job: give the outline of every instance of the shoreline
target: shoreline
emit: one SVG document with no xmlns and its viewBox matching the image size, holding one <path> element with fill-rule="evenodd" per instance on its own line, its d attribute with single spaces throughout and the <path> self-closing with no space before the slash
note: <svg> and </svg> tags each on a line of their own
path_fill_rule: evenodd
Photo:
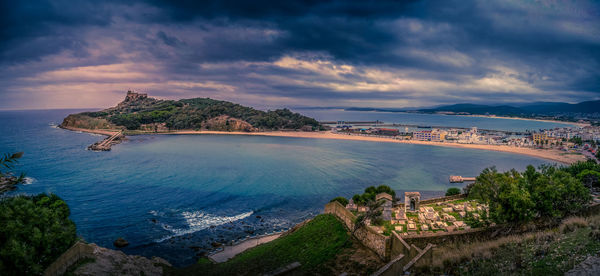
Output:
<svg viewBox="0 0 600 276">
<path fill-rule="evenodd" d="M 216 263 L 222 263 L 249 249 L 253 248 L 257 246 L 274 240 L 280 237 L 284 233 L 276 233 L 274 234 L 264 235 L 250 238 L 237 244 L 222 246 L 223 250 L 215 253 L 208 256 L 208 259 Z"/>
<path fill-rule="evenodd" d="M 276 137 L 302 138 L 319 139 L 327 139 L 394 143 L 421 145 L 473 149 L 512 153 L 513 154 L 520 154 L 566 164 L 571 164 L 580 161 L 585 161 L 585 157 L 580 154 L 571 154 L 552 149 L 545 149 L 547 150 L 528 148 L 522 148 L 503 145 L 462 144 L 454 143 L 408 140 L 400 140 L 391 138 L 340 134 L 329 132 L 313 132 L 291 131 L 250 132 L 203 131 L 187 130 L 181 130 L 179 131 L 153 133 L 155 132 L 142 132 L 134 134 L 136 135 L 231 135 L 263 136 Z M 109 136 L 114 134 L 120 130 L 94 130 L 69 127 L 60 127 L 64 129 L 105 135 Z"/>
</svg>

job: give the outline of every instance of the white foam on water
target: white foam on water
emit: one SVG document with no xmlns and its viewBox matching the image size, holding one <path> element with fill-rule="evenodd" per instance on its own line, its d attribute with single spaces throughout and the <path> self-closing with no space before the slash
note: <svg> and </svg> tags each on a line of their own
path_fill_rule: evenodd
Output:
<svg viewBox="0 0 600 276">
<path fill-rule="evenodd" d="M 172 226 L 165 224 L 161 224 L 162 228 L 174 234 L 170 235 L 154 241 L 161 242 L 174 237 L 192 233 L 206 229 L 212 226 L 217 226 L 221 225 L 246 218 L 252 215 L 254 211 L 251 211 L 233 216 L 219 216 L 207 213 L 200 211 L 188 212 L 186 211 L 181 214 L 185 220 L 188 227 L 186 228 L 173 228 Z"/>
<path fill-rule="evenodd" d="M 158 211 L 152 210 L 150 211 L 149 212 L 149 213 L 155 216 L 157 216 L 161 215 Z"/>
<path fill-rule="evenodd" d="M 35 178 L 31 177 L 25 177 L 24 180 L 23 184 L 26 185 L 32 184 L 36 182 L 37 180 Z"/>
</svg>

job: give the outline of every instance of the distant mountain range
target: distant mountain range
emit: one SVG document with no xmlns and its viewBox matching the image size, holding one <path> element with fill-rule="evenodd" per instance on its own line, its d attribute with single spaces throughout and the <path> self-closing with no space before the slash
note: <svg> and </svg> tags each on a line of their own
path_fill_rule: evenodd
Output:
<svg viewBox="0 0 600 276">
<path fill-rule="evenodd" d="M 551 116 L 570 113 L 579 113 L 583 114 L 600 113 L 600 100 L 595 101 L 587 101 L 575 104 L 559 102 L 538 102 L 527 104 L 514 104 L 492 105 L 486 105 L 465 103 L 424 108 L 380 108 L 358 107 L 349 107 L 344 109 L 350 111 L 368 111 L 391 112 L 409 112 L 432 113 L 464 114 L 483 115 L 512 116 Z"/>
</svg>

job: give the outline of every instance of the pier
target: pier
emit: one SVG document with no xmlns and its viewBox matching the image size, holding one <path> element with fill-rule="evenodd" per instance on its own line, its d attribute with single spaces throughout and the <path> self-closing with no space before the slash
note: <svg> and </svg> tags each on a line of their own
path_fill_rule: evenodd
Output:
<svg viewBox="0 0 600 276">
<path fill-rule="evenodd" d="M 450 183 L 462 183 L 466 181 L 471 182 L 476 181 L 476 178 L 474 177 L 466 177 L 451 175 L 449 178 Z"/>
<path fill-rule="evenodd" d="M 384 122 L 376 120 L 378 121 L 324 121 L 318 122 L 322 124 L 333 125 L 335 124 L 340 125 L 348 124 L 365 125 L 370 125 L 377 124 L 375 125 L 384 124 L 382 123 Z"/>
<path fill-rule="evenodd" d="M 122 139 L 124 136 L 121 131 L 115 133 L 101 141 L 93 144 L 89 146 L 88 147 L 89 150 L 98 151 L 110 151 L 112 145 L 120 143 Z"/>
</svg>

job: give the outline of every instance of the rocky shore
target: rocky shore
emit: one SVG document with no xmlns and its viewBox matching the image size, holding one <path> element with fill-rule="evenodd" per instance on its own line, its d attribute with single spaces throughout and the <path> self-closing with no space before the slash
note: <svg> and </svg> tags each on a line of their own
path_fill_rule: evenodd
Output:
<svg viewBox="0 0 600 276">
<path fill-rule="evenodd" d="M 101 247 L 94 244 L 89 244 L 94 246 L 92 261 L 84 264 L 76 268 L 73 272 L 74 275 L 163 275 L 163 266 L 171 266 L 171 264 L 162 258 L 156 257 L 149 259 L 145 257 L 134 255 L 129 255 L 117 250 L 113 250 Z"/>
</svg>

